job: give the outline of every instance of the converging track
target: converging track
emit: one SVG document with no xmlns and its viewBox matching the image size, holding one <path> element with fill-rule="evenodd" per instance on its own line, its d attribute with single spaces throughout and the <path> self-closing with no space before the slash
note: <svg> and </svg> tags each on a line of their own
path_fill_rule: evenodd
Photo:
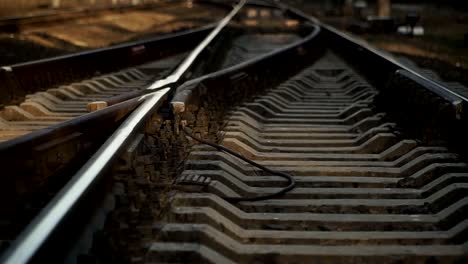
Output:
<svg viewBox="0 0 468 264">
<path fill-rule="evenodd" d="M 2 261 L 10 263 L 44 260 L 51 262 L 153 263 L 464 263 L 468 258 L 467 178 L 468 168 L 466 157 L 468 122 L 465 110 L 468 105 L 464 87 L 454 89 L 429 79 L 389 57 L 292 8 L 261 1 L 245 3 L 241 1 L 192 51 L 180 51 L 160 59 L 100 77 L 26 96 L 27 100 L 20 105 L 7 107 L 3 111 L 26 111 L 40 118 L 39 104 L 48 111 L 58 111 L 71 120 L 35 132 L 0 144 L 0 153 L 5 156 L 33 148 L 41 157 L 30 162 L 36 176 L 29 176 L 26 169 L 8 181 L 17 189 L 8 193 L 17 198 L 1 218 L 17 231 L 2 232 L 5 250 Z M 102 100 L 104 108 L 77 118 L 91 100 L 95 106 Z M 5 122 L 33 126 L 31 120 L 10 120 Z M 71 148 L 72 142 L 78 142 L 80 147 Z M 16 164 L 16 155 L 9 162 Z M 18 218 L 22 224 L 12 224 Z"/>
</svg>

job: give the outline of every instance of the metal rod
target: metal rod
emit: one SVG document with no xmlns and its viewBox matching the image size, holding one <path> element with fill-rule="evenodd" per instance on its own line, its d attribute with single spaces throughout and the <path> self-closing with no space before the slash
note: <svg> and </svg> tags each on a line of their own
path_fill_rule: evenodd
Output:
<svg viewBox="0 0 468 264">
<path fill-rule="evenodd" d="M 178 81 L 181 77 L 193 63 L 200 54 L 210 43 L 219 33 L 232 19 L 245 4 L 247 0 L 241 0 L 226 17 L 222 19 L 219 23 L 201 43 L 193 50 L 191 52 L 174 71 L 172 74 L 163 79 L 159 80 L 155 82 L 146 89 L 150 91 L 162 88 L 168 85 L 173 84 Z"/>
<path fill-rule="evenodd" d="M 0 260 L 0 263 L 25 263 L 30 260 L 71 209 L 92 185 L 110 163 L 120 152 L 136 129 L 141 125 L 149 114 L 162 103 L 164 98 L 170 90 L 168 85 L 177 82 L 192 64 L 199 55 L 240 10 L 246 2 L 246 0 L 241 0 L 225 18 L 221 20 L 217 26 L 210 33 L 184 60 L 171 75 L 152 84 L 147 90 L 150 93 L 139 98 L 144 101 L 124 122 L 111 136 L 104 144 L 72 178 L 36 217 L 32 221 L 7 250 Z M 153 92 L 156 88 L 159 91 Z"/>
<path fill-rule="evenodd" d="M 35 218 L 17 238 L 0 260 L 0 263 L 25 263 L 30 260 L 70 210 L 78 201 L 83 194 L 90 188 L 106 167 L 119 153 L 129 140 L 134 132 L 145 120 L 150 113 L 162 103 L 170 88 L 166 88 L 141 97 L 140 100 L 145 100 L 106 141 L 103 145 L 73 177 Z"/>
<path fill-rule="evenodd" d="M 312 16 L 306 14 L 297 8 L 289 7 L 283 4 L 279 3 L 280 6 L 287 10 L 290 10 L 294 13 L 300 15 L 300 16 L 309 20 L 324 29 L 341 38 L 359 46 L 361 49 L 366 50 L 377 57 L 379 57 L 393 64 L 398 68 L 406 71 L 410 73 L 416 77 L 432 85 L 441 91 L 452 95 L 459 99 L 454 102 L 456 104 L 455 106 L 459 107 L 462 101 L 468 104 L 468 97 L 461 94 L 453 91 L 437 81 L 431 79 L 424 76 L 418 72 L 412 69 L 401 63 L 392 57 L 384 54 L 376 48 L 369 45 L 363 41 L 355 38 L 343 32 L 341 32 L 335 28 L 322 22 L 316 18 Z"/>
</svg>

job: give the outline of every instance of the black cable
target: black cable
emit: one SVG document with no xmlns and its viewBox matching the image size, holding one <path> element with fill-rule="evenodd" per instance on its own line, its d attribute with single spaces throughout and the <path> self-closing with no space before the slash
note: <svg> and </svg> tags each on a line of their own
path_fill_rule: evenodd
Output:
<svg viewBox="0 0 468 264">
<path fill-rule="evenodd" d="M 183 127 L 184 133 L 191 138 L 203 144 L 205 144 L 217 149 L 217 150 L 225 152 L 242 160 L 252 165 L 273 175 L 279 176 L 286 179 L 288 181 L 288 185 L 279 191 L 275 193 L 264 195 L 257 196 L 253 197 L 221 197 L 230 202 L 253 201 L 257 201 L 266 200 L 278 197 L 286 193 L 295 188 L 296 183 L 293 177 L 285 173 L 277 171 L 272 170 L 253 161 L 245 157 L 240 154 L 229 149 L 223 146 L 204 140 L 193 135 L 191 130 L 187 127 Z"/>
</svg>

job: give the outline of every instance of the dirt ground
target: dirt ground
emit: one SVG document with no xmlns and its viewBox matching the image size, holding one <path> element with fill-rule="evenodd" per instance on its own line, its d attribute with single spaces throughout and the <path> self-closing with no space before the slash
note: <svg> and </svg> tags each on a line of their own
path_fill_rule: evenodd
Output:
<svg viewBox="0 0 468 264">
<path fill-rule="evenodd" d="M 435 4 L 392 4 L 392 15 L 400 21 L 404 21 L 408 12 L 415 12 L 420 14 L 421 18 L 418 25 L 423 26 L 425 33 L 423 36 L 411 37 L 396 34 L 361 34 L 356 36 L 365 40 L 371 44 L 379 48 L 397 55 L 402 55 L 408 57 L 421 67 L 431 69 L 438 73 L 441 77 L 447 81 L 457 81 L 462 83 L 468 87 L 468 38 L 468 12 L 454 8 L 448 5 L 436 5 Z M 305 0 L 285 0 L 290 4 L 303 10 L 308 13 L 337 28 L 346 31 L 350 23 L 356 19 L 350 17 L 331 15 L 325 10 L 329 7 Z M 365 14 L 371 15 L 376 13 L 371 5 Z"/>
<path fill-rule="evenodd" d="M 85 50 L 109 46 L 113 44 L 126 42 L 152 36 L 165 34 L 205 25 L 217 21 L 223 17 L 227 10 L 197 4 L 175 3 L 144 10 L 113 11 L 97 14 L 86 18 L 74 19 L 58 23 L 49 23 L 41 25 L 22 26 L 18 32 L 12 33 L 0 33 L 0 65 L 7 65 Z"/>
</svg>

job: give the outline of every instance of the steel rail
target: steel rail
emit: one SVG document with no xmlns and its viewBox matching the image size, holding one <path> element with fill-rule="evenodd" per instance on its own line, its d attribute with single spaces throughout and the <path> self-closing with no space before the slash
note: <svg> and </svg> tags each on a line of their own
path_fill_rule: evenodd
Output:
<svg viewBox="0 0 468 264">
<path fill-rule="evenodd" d="M 417 71 L 403 64 L 397 60 L 383 53 L 376 48 L 372 47 L 363 41 L 355 38 L 346 33 L 342 32 L 331 26 L 322 22 L 316 18 L 305 13 L 297 8 L 291 7 L 281 3 L 277 3 L 283 11 L 288 11 L 293 14 L 302 18 L 310 21 L 321 27 L 323 31 L 327 31 L 335 36 L 339 37 L 340 39 L 358 47 L 359 51 L 365 51 L 372 55 L 389 63 L 395 68 L 394 74 L 400 74 L 405 75 L 411 79 L 416 82 L 422 84 L 425 88 L 446 100 L 450 101 L 458 114 L 464 111 L 463 105 L 468 105 L 468 97 L 462 95 L 456 92 L 451 90 L 444 85 L 421 74 Z"/>
<path fill-rule="evenodd" d="M 226 17 L 222 19 L 219 23 L 201 43 L 190 53 L 174 71 L 172 74 L 163 79 L 157 81 L 148 87 L 147 90 L 150 91 L 157 89 L 160 89 L 166 86 L 176 83 L 188 69 L 193 63 L 200 54 L 219 33 L 232 19 L 244 5 L 246 2 L 246 0 L 240 0 L 239 4 L 235 6 L 235 7 Z"/>
<path fill-rule="evenodd" d="M 218 25 L 190 54 L 179 66 L 171 76 L 171 78 L 166 78 L 164 82 L 157 81 L 158 85 L 152 85 L 152 92 L 143 96 L 138 100 L 145 100 L 119 127 L 99 149 L 72 178 L 53 198 L 47 205 L 31 222 L 22 232 L 2 256 L 0 263 L 27 263 L 33 257 L 43 244 L 75 205 L 79 202 L 80 198 L 89 190 L 113 160 L 117 158 L 123 148 L 130 141 L 131 137 L 144 122 L 150 114 L 154 111 L 162 104 L 171 88 L 166 86 L 172 83 L 171 81 L 177 81 L 191 65 L 203 50 L 221 31 L 238 12 L 246 2 L 246 0 L 241 0 L 225 18 L 220 21 Z M 155 92 L 154 89 L 160 89 Z"/>
<path fill-rule="evenodd" d="M 173 70 L 171 74 L 162 79 L 155 80 L 155 81 L 142 90 L 131 92 L 126 93 L 106 99 L 104 102 L 109 106 L 119 102 L 140 96 L 171 85 L 176 85 L 181 79 L 181 78 L 195 61 L 201 53 L 214 39 L 218 34 L 229 22 L 235 15 L 245 4 L 248 0 L 240 0 L 238 5 L 234 7 L 232 11 L 218 23 L 216 27 L 207 35 L 208 36 L 194 48 L 187 57 L 185 57 L 179 65 Z"/>
<path fill-rule="evenodd" d="M 399 68 L 399 70 L 403 70 L 411 74 L 415 77 L 428 84 L 433 86 L 442 92 L 440 95 L 446 98 L 449 97 L 455 97 L 454 104 L 461 104 L 463 101 L 468 102 L 468 98 L 453 91 L 436 81 L 426 77 L 421 74 L 415 70 L 410 68 L 393 58 L 389 56 L 384 54 L 380 51 L 375 48 L 344 33 L 339 31 L 333 27 L 328 25 L 322 24 L 321 26 L 327 30 L 344 39 L 358 45 L 372 53 L 376 56 L 384 59 L 393 64 Z"/>
<path fill-rule="evenodd" d="M 215 22 L 205 26 L 176 33 L 115 45 L 108 47 L 96 49 L 27 62 L 13 64 L 0 67 L 0 108 L 4 105 L 9 105 L 12 101 L 19 100 L 28 94 L 34 93 L 51 87 L 76 81 L 91 77 L 97 72 L 104 74 L 120 69 L 149 61 L 153 61 L 172 54 L 189 51 L 195 48 L 196 44 L 201 41 L 216 27 Z M 52 71 L 54 73 L 53 78 L 49 78 Z M 112 60 L 114 63 L 107 63 Z M 114 58 L 119 58 L 117 62 Z"/>
<path fill-rule="evenodd" d="M 30 260 L 35 253 L 60 222 L 81 197 L 97 179 L 101 172 L 106 168 L 107 164 L 117 156 L 128 141 L 128 137 L 135 132 L 144 119 L 151 113 L 151 110 L 158 106 L 169 90 L 168 88 L 141 97 L 140 100 L 144 100 L 141 106 L 134 111 L 103 145 L 90 159 L 91 162 L 87 162 L 72 178 L 39 214 L 27 227 L 10 248 L 11 248 L 0 261 L 2 263 L 25 263 Z"/>
<path fill-rule="evenodd" d="M 157 92 L 149 94 L 141 98 L 145 102 L 137 109 L 131 115 L 107 141 L 91 159 L 74 175 L 72 179 L 54 198 L 48 205 L 33 221 L 14 243 L 10 248 L 5 258 L 0 259 L 1 263 L 23 263 L 28 261 L 40 247 L 41 243 L 48 237 L 73 206 L 96 180 L 110 163 L 119 153 L 127 143 L 130 137 L 137 129 L 151 112 L 157 108 L 171 89 L 168 86 L 175 83 L 195 60 L 203 49 L 196 53 L 190 54 L 184 62 L 192 59 L 188 66 L 183 71 L 184 67 L 183 62 L 178 68 L 182 69 L 182 73 L 175 71 L 174 76 L 178 77 L 176 81 L 172 79 L 152 85 L 149 90 L 159 89 Z M 375 49 L 360 44 L 351 37 L 347 37 L 339 32 L 334 32 L 332 28 L 319 24 L 323 28 L 365 49 L 375 55 L 391 63 L 397 67 L 423 79 L 431 84 L 434 84 L 443 91 L 445 87 L 407 68 L 396 61 L 388 58 Z M 461 100 L 466 99 L 451 91 L 447 90 L 452 95 Z M 216 38 L 216 34 L 210 39 Z M 206 38 L 211 38 L 211 34 Z M 199 44 L 202 45 L 205 41 Z"/>
</svg>

